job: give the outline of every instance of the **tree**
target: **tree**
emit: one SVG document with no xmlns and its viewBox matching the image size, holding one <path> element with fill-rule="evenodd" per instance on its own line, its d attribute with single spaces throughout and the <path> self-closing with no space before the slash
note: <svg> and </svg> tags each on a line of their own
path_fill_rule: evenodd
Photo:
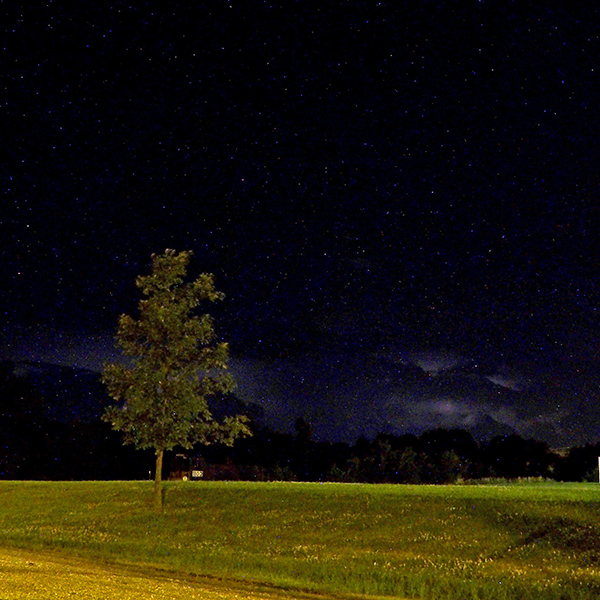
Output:
<svg viewBox="0 0 600 600">
<path fill-rule="evenodd" d="M 489 441 L 484 449 L 484 453 L 494 476 L 507 478 L 528 477 L 547 477 L 551 475 L 554 460 L 554 456 L 546 443 L 530 439 L 526 440 L 515 434 L 505 436 L 496 436 Z"/>
<path fill-rule="evenodd" d="M 231 445 L 237 436 L 252 434 L 243 415 L 224 417 L 220 422 L 214 419 L 207 402 L 209 398 L 226 394 L 234 388 L 234 380 L 228 372 L 228 345 L 224 342 L 217 342 L 212 319 L 208 314 L 198 316 L 192 314 L 202 301 L 217 301 L 224 295 L 216 291 L 212 274 L 202 274 L 194 281 L 183 283 L 191 256 L 190 250 L 179 253 L 167 249 L 163 255 L 152 255 L 152 270 L 150 275 L 137 277 L 136 283 L 145 297 L 139 303 L 139 319 L 122 314 L 118 320 L 117 344 L 130 359 L 130 364 L 110 363 L 104 367 L 103 378 L 110 395 L 118 403 L 107 408 L 103 418 L 124 434 L 125 442 L 132 443 L 139 449 L 153 449 L 156 454 L 156 464 L 153 502 L 156 512 L 162 511 L 162 465 L 164 452 L 179 446 L 190 449 L 195 443 L 209 444 L 218 442 Z"/>
</svg>

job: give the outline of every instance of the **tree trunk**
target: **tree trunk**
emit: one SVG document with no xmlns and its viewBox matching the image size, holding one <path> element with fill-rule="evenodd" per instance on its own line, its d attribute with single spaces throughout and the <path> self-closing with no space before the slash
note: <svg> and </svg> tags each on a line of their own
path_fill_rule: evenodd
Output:
<svg viewBox="0 0 600 600">
<path fill-rule="evenodd" d="M 154 483 L 153 502 L 154 513 L 162 513 L 163 509 L 162 479 L 162 469 L 164 450 L 160 449 L 156 451 L 156 466 Z"/>
</svg>

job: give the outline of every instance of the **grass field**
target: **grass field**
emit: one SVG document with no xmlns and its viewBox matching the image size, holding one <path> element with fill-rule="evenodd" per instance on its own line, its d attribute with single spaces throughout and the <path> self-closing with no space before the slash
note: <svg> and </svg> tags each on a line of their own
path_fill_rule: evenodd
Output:
<svg viewBox="0 0 600 600">
<path fill-rule="evenodd" d="M 461 486 L 416 486 L 273 483 L 176 482 L 167 484 L 165 514 L 158 516 L 150 511 L 151 484 L 147 482 L 0 482 L 0 547 L 21 556 L 42 556 L 117 569 L 135 569 L 134 576 L 151 580 L 159 572 L 176 586 L 190 585 L 190 578 L 205 591 L 219 580 L 218 593 L 239 597 L 273 597 L 312 592 L 338 596 L 363 595 L 459 600 L 534 599 L 546 600 L 595 599 L 600 597 L 600 484 L 541 484 Z M 0 560 L 0 575 L 17 571 Z M 178 597 L 173 594 L 154 596 L 150 593 L 139 598 Z M 32 574 L 21 565 L 24 578 Z"/>
</svg>

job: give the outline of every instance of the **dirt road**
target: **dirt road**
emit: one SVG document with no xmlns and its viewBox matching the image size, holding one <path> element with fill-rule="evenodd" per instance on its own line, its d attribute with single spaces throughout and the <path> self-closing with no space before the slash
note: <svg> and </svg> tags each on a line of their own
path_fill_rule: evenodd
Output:
<svg viewBox="0 0 600 600">
<path fill-rule="evenodd" d="M 0 548 L 0 600 L 61 600 L 66 599 L 89 600 L 229 600 L 272 600 L 292 597 L 284 592 L 231 589 L 225 583 L 174 577 L 155 571 L 94 563 L 86 560 L 38 552 Z"/>
</svg>

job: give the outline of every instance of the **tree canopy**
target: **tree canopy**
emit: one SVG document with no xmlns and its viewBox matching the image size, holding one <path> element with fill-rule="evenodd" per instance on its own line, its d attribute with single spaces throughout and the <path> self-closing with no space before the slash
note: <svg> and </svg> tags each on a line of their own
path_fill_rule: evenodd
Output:
<svg viewBox="0 0 600 600">
<path fill-rule="evenodd" d="M 150 275 L 138 276 L 136 283 L 144 297 L 139 303 L 139 316 L 120 315 L 116 342 L 129 360 L 125 363 L 111 363 L 104 367 L 103 380 L 116 404 L 107 408 L 104 419 L 111 423 L 113 428 L 122 432 L 127 443 L 132 443 L 139 449 L 153 448 L 157 456 L 155 483 L 155 506 L 161 509 L 160 492 L 163 453 L 177 446 L 188 448 L 198 442 L 205 444 L 218 442 L 230 445 L 238 436 L 251 434 L 244 415 L 226 417 L 219 422 L 214 419 L 207 402 L 208 398 L 226 394 L 234 388 L 234 381 L 228 370 L 228 343 L 217 340 L 211 315 L 194 315 L 201 302 L 221 300 L 224 296 L 214 288 L 214 275 L 203 273 L 194 281 L 184 282 L 192 252 L 167 250 L 162 255 L 152 255 L 152 269 Z"/>
</svg>

